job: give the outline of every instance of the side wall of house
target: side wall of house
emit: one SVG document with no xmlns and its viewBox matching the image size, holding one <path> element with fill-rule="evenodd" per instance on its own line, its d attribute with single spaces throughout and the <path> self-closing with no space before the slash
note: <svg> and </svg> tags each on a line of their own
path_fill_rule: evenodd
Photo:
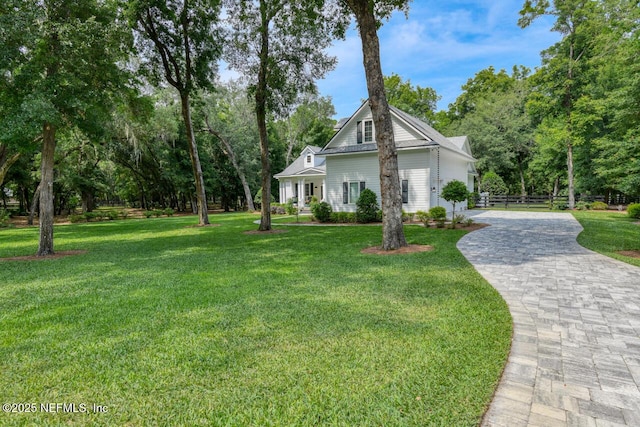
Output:
<svg viewBox="0 0 640 427">
<path fill-rule="evenodd" d="M 440 148 L 440 177 L 441 181 L 438 189 L 438 193 L 448 183 L 453 180 L 458 180 L 464 183 L 468 186 L 468 167 L 469 162 L 465 159 L 455 154 L 448 150 Z M 452 204 L 446 201 L 438 194 L 439 201 L 439 205 L 445 207 L 450 216 L 452 210 Z M 465 209 L 467 205 L 467 201 L 456 204 L 456 212 Z"/>
<path fill-rule="evenodd" d="M 327 157 L 327 200 L 334 211 L 356 212 L 356 203 L 350 199 L 348 204 L 344 204 L 344 183 L 364 182 L 365 188 L 369 188 L 376 193 L 379 204 L 381 200 L 379 166 L 377 152 Z M 407 180 L 408 188 L 408 202 L 403 204 L 403 210 L 414 213 L 418 210 L 429 210 L 431 195 L 430 186 L 429 151 L 423 150 L 399 151 L 398 162 L 400 180 Z"/>
</svg>

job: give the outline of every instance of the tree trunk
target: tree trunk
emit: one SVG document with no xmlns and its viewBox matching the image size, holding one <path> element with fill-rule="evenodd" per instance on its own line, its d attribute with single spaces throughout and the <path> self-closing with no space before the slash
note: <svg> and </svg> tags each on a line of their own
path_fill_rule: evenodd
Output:
<svg viewBox="0 0 640 427">
<path fill-rule="evenodd" d="M 30 206 L 29 214 L 28 219 L 28 225 L 33 225 L 33 224 L 36 208 L 37 207 L 39 202 L 40 192 L 41 185 L 39 184 L 36 189 L 34 193 L 32 202 Z"/>
<path fill-rule="evenodd" d="M 384 83 L 380 60 L 379 41 L 377 34 L 377 23 L 369 4 L 369 0 L 348 0 L 349 5 L 356 17 L 361 38 L 365 71 L 370 104 L 375 130 L 380 172 L 381 200 L 383 219 L 383 227 L 382 250 L 393 250 L 407 245 L 403 229 L 401 192 L 396 149 L 390 112 L 384 89 Z"/>
<path fill-rule="evenodd" d="M 518 164 L 519 168 L 519 172 L 521 191 L 521 201 L 524 203 L 525 200 L 527 195 L 525 181 L 524 177 L 523 164 L 519 160 Z"/>
<path fill-rule="evenodd" d="M 266 231 L 271 230 L 270 199 L 271 197 L 271 181 L 269 151 L 266 121 L 267 81 L 267 71 L 269 56 L 269 21 L 266 8 L 265 0 L 260 0 L 260 7 L 262 23 L 261 30 L 260 66 L 258 74 L 258 80 L 255 93 L 257 126 L 259 133 L 261 153 L 261 163 L 262 169 L 261 173 L 262 189 L 261 218 L 259 227 L 259 231 Z"/>
<path fill-rule="evenodd" d="M 40 233 L 39 246 L 37 256 L 45 256 L 54 254 L 54 243 L 53 238 L 54 226 L 54 197 L 53 193 L 54 173 L 54 157 L 56 142 L 55 138 L 56 130 L 54 126 L 49 123 L 45 123 L 43 127 L 43 145 L 41 157 L 41 176 L 39 206 L 39 225 Z"/>
<path fill-rule="evenodd" d="M 8 149 L 4 145 L 0 144 L 0 187 L 4 182 L 4 180 L 9 169 L 19 158 L 21 155 L 21 153 L 16 153 L 10 156 L 7 154 Z"/>
<path fill-rule="evenodd" d="M 209 133 L 217 137 L 221 141 L 225 148 L 224 150 L 223 150 L 232 163 L 233 166 L 241 181 L 245 195 L 246 203 L 247 201 L 248 211 L 252 212 L 255 211 L 255 206 L 253 202 L 252 194 L 244 173 L 240 167 L 238 163 L 237 159 L 231 145 L 228 140 L 221 135 L 210 126 L 207 116 L 205 120 Z"/>
<path fill-rule="evenodd" d="M 197 207 L 199 219 L 199 225 L 208 225 L 209 223 L 207 202 L 205 189 L 202 169 L 199 157 L 198 150 L 193 129 L 190 110 L 189 100 L 189 96 L 187 92 L 180 93 L 182 108 L 182 114 L 185 125 L 185 129 L 189 147 L 189 151 L 195 182 L 196 189 Z"/>
<path fill-rule="evenodd" d="M 567 161 L 568 183 L 568 209 L 575 209 L 575 199 L 574 178 L 573 155 L 573 146 L 570 142 L 567 146 Z"/>
</svg>

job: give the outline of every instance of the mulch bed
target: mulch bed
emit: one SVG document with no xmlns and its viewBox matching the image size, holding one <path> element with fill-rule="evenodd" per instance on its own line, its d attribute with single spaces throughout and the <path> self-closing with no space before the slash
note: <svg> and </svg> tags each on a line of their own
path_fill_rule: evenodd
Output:
<svg viewBox="0 0 640 427">
<path fill-rule="evenodd" d="M 34 255 L 0 258 L 0 261 L 36 261 L 43 260 L 58 259 L 70 256 L 79 255 L 87 253 L 87 250 L 73 250 L 69 251 L 56 251 L 53 255 L 41 256 Z"/>
<path fill-rule="evenodd" d="M 361 253 L 365 254 L 386 255 L 407 254 L 430 251 L 433 250 L 433 247 L 429 245 L 420 245 L 412 244 L 395 250 L 384 250 L 379 246 L 369 247 L 362 250 L 361 249 Z"/>
<path fill-rule="evenodd" d="M 615 252 L 617 253 L 624 256 L 635 258 L 640 258 L 640 250 L 632 250 L 628 251 L 619 251 Z"/>
</svg>

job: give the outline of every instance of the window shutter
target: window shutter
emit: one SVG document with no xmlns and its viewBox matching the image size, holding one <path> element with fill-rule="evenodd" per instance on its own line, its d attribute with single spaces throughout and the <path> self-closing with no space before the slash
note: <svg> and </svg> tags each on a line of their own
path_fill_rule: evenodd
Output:
<svg viewBox="0 0 640 427">
<path fill-rule="evenodd" d="M 348 182 L 343 182 L 343 204 L 348 204 L 349 186 Z"/>
<path fill-rule="evenodd" d="M 408 203 L 408 180 L 402 180 L 402 186 L 401 184 L 402 190 L 402 203 Z"/>
<path fill-rule="evenodd" d="M 364 181 L 361 181 L 359 187 L 361 193 L 366 187 L 366 185 Z"/>
<path fill-rule="evenodd" d="M 357 144 L 361 144 L 362 142 L 363 133 L 362 128 L 362 123 L 363 122 L 359 121 L 357 123 Z"/>
</svg>

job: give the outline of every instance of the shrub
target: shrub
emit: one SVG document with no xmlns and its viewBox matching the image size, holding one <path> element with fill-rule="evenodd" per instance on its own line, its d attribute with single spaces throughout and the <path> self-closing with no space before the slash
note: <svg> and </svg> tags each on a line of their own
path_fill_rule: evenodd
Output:
<svg viewBox="0 0 640 427">
<path fill-rule="evenodd" d="M 551 210 L 566 210 L 568 207 L 567 203 L 558 201 L 554 201 L 551 208 L 553 209 Z"/>
<path fill-rule="evenodd" d="M 402 212 L 402 221 L 405 222 L 412 222 L 415 215 L 415 213 L 407 212 L 406 213 L 403 209 Z"/>
<path fill-rule="evenodd" d="M 479 193 L 477 192 L 471 192 L 473 193 L 469 193 L 469 196 L 467 202 L 467 208 L 469 209 L 473 209 L 475 208 L 480 197 Z"/>
<path fill-rule="evenodd" d="M 378 205 L 377 200 L 377 196 L 372 190 L 365 188 L 360 194 L 359 198 L 356 202 L 356 220 L 360 223 L 364 223 L 375 222 L 377 218 Z"/>
<path fill-rule="evenodd" d="M 85 213 L 81 215 L 86 219 L 87 222 L 90 222 L 92 220 L 99 220 L 103 217 L 102 216 L 100 213 L 96 212 L 85 212 Z"/>
<path fill-rule="evenodd" d="M 355 223 L 356 221 L 356 214 L 352 212 L 332 212 L 331 215 L 331 222 L 340 223 Z"/>
<path fill-rule="evenodd" d="M 175 213 L 174 209 L 170 208 L 165 208 L 163 211 L 163 213 L 169 217 L 173 216 Z"/>
<path fill-rule="evenodd" d="M 632 203 L 634 204 L 630 204 L 627 208 L 627 213 L 629 217 L 636 218 L 640 218 L 640 203 Z"/>
<path fill-rule="evenodd" d="M 154 212 L 155 211 L 147 210 L 144 213 L 144 214 L 146 218 L 151 218 L 149 217 L 153 216 Z"/>
<path fill-rule="evenodd" d="M 7 210 L 3 209 L 1 210 L 0 211 L 0 228 L 5 228 L 9 226 L 10 212 Z"/>
<path fill-rule="evenodd" d="M 317 197 L 317 195 L 316 197 L 315 195 L 311 197 L 310 204 L 314 204 L 315 202 L 315 204 L 319 203 L 319 201 Z"/>
<path fill-rule="evenodd" d="M 121 210 L 119 214 L 120 214 L 120 215 L 123 219 L 127 219 L 127 218 L 129 214 L 130 213 L 126 210 L 124 209 L 122 210 Z"/>
<path fill-rule="evenodd" d="M 311 203 L 311 210 L 313 215 L 319 222 L 324 223 L 329 222 L 331 219 L 332 209 L 330 205 L 326 202 L 319 203 Z"/>
<path fill-rule="evenodd" d="M 465 215 L 461 214 L 455 214 L 454 216 L 453 214 L 452 223 L 455 224 L 459 224 L 463 222 L 466 218 Z"/>
<path fill-rule="evenodd" d="M 487 192 L 493 195 L 504 195 L 508 194 L 508 188 L 503 180 L 496 172 L 490 171 L 485 173 L 480 184 L 480 187 L 483 192 Z"/>
<path fill-rule="evenodd" d="M 436 207 L 432 207 L 429 211 L 429 215 L 435 220 L 444 220 L 446 217 L 446 210 L 444 207 L 438 206 L 434 206 Z"/>
<path fill-rule="evenodd" d="M 464 221 L 464 226 L 466 227 L 471 226 L 474 222 L 473 218 L 466 218 Z"/>
<path fill-rule="evenodd" d="M 284 215 L 286 213 L 285 209 L 282 204 L 276 203 L 270 205 L 270 210 L 272 214 Z"/>
<path fill-rule="evenodd" d="M 114 210 L 112 210 L 104 212 L 103 216 L 108 219 L 111 220 L 116 220 L 120 217 L 119 216 L 118 212 Z"/>
<path fill-rule="evenodd" d="M 587 202 L 584 201 L 580 201 L 576 203 L 575 208 L 578 210 L 587 210 L 591 209 L 591 204 Z"/>
<path fill-rule="evenodd" d="M 605 210 L 609 207 L 608 206 L 606 203 L 598 201 L 594 201 L 596 202 L 591 203 L 591 209 L 596 210 Z"/>
<path fill-rule="evenodd" d="M 285 204 L 284 206 L 285 210 L 288 215 L 294 215 L 297 213 L 297 209 L 292 198 L 289 198 Z"/>
<path fill-rule="evenodd" d="M 77 223 L 85 219 L 85 216 L 82 214 L 72 214 L 68 216 L 69 221 L 72 223 Z"/>
<path fill-rule="evenodd" d="M 469 197 L 469 192 L 466 186 L 462 181 L 456 180 L 452 180 L 444 186 L 441 192 L 441 196 L 447 201 L 451 203 L 453 207 L 452 214 L 452 220 L 455 215 L 455 209 L 456 203 L 462 202 Z M 452 228 L 455 228 L 456 221 L 452 221 Z"/>
<path fill-rule="evenodd" d="M 419 211 L 416 212 L 416 217 L 417 217 L 419 221 L 423 223 L 425 227 L 428 227 L 429 223 L 430 218 L 431 220 L 431 215 L 427 212 L 419 210 Z"/>
</svg>

